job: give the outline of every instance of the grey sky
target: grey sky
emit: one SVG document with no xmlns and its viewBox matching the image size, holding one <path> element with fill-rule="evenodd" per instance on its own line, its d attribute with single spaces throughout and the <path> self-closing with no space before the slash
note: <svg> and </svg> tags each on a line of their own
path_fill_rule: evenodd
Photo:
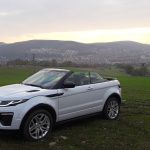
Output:
<svg viewBox="0 0 150 150">
<path fill-rule="evenodd" d="M 4 39 L 4 43 L 7 37 L 19 36 L 22 34 L 29 34 L 59 32 L 71 32 L 80 31 L 116 29 L 142 28 L 150 27 L 149 23 L 150 23 L 149 19 L 150 11 L 149 7 L 150 5 L 150 0 L 0 0 L 0 33 L 1 35 L 0 40 Z"/>
</svg>

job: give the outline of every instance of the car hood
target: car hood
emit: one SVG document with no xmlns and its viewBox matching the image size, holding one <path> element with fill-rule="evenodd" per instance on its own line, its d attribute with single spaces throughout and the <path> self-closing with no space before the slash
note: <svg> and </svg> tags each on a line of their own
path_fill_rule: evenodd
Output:
<svg viewBox="0 0 150 150">
<path fill-rule="evenodd" d="M 57 94 L 57 90 L 42 89 L 38 87 L 36 87 L 20 84 L 11 84 L 13 85 L 9 85 L 0 87 L 0 100 L 14 100 L 27 99 L 37 96 L 45 96 L 50 95 L 48 96 L 55 94 Z"/>
</svg>

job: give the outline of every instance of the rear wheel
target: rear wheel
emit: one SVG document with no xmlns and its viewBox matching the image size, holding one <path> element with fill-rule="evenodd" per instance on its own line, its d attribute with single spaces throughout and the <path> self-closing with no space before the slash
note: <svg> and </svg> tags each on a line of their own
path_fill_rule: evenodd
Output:
<svg viewBox="0 0 150 150">
<path fill-rule="evenodd" d="M 106 119 L 112 120 L 116 119 L 119 115 L 120 109 L 120 103 L 117 98 L 113 97 L 112 97 L 107 100 L 103 110 L 103 117 Z"/>
<path fill-rule="evenodd" d="M 29 141 L 36 141 L 41 139 L 48 135 L 48 134 L 51 130 L 53 125 L 52 117 L 50 113 L 48 111 L 41 109 L 40 110 L 36 110 L 33 112 L 29 114 L 24 123 L 23 128 L 23 134 L 25 138 Z"/>
</svg>

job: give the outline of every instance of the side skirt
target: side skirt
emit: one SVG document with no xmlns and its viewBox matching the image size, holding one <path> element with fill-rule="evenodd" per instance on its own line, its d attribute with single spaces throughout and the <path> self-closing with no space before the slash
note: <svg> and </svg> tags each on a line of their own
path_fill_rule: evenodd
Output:
<svg viewBox="0 0 150 150">
<path fill-rule="evenodd" d="M 91 114 L 90 114 L 78 117 L 65 120 L 61 121 L 55 123 L 54 126 L 58 126 L 58 125 L 66 123 L 80 120 L 89 118 L 95 116 L 101 115 L 102 113 L 103 112 L 99 112 Z"/>
</svg>

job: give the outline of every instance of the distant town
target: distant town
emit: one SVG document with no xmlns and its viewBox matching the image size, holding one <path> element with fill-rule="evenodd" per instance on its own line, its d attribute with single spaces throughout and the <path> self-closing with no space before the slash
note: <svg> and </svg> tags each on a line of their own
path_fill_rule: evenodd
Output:
<svg viewBox="0 0 150 150">
<path fill-rule="evenodd" d="M 146 44 L 144 44 L 128 41 L 115 42 L 107 43 L 99 43 L 87 44 L 69 41 L 57 41 L 49 40 L 51 41 L 43 40 L 31 40 L 33 41 L 28 41 L 15 43 L 11 44 L 0 44 L 0 64 L 6 64 L 8 61 L 16 59 L 31 60 L 33 59 L 33 53 L 34 55 L 34 59 L 37 61 L 50 61 L 54 59 L 58 62 L 70 61 L 76 63 L 100 64 L 111 64 L 109 65 L 118 64 L 126 64 L 141 65 L 141 63 L 144 63 L 148 65 L 150 64 L 150 45 Z"/>
</svg>

